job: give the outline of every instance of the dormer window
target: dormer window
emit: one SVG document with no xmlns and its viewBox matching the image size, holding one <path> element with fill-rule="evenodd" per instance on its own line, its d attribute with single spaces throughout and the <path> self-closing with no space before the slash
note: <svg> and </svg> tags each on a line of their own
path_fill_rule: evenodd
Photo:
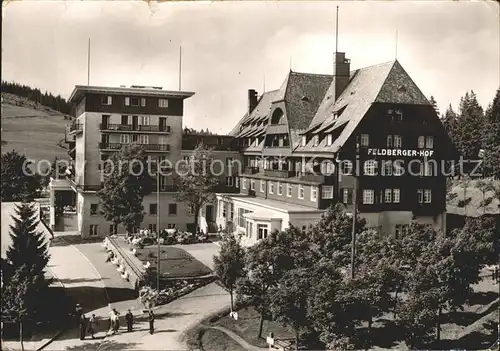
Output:
<svg viewBox="0 0 500 351">
<path fill-rule="evenodd" d="M 333 141 L 333 136 L 332 134 L 328 134 L 327 136 L 326 143 L 327 146 L 331 146 Z"/>
<path fill-rule="evenodd" d="M 271 124 L 280 124 L 281 122 L 281 120 L 284 114 L 282 110 L 280 108 L 276 108 L 273 113 L 271 119 Z"/>
<path fill-rule="evenodd" d="M 306 135 L 303 135 L 301 139 L 301 146 L 306 146 L 307 142 L 307 138 Z"/>
<path fill-rule="evenodd" d="M 302 96 L 301 100 L 304 101 L 309 101 L 309 98 L 306 96 Z"/>
<path fill-rule="evenodd" d="M 319 136 L 317 135 L 316 134 L 313 138 L 313 145 L 314 147 L 318 146 L 319 142 Z"/>
</svg>

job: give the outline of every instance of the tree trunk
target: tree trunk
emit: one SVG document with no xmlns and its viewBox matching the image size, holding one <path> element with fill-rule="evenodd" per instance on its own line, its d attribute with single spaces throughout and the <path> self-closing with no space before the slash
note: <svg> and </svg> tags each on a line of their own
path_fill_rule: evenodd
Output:
<svg viewBox="0 0 500 351">
<path fill-rule="evenodd" d="M 198 224 L 200 213 L 201 207 L 197 207 L 195 210 L 195 219 L 194 217 L 195 231 L 196 231 L 199 225 L 199 222 Z"/>
<path fill-rule="evenodd" d="M 295 328 L 295 350 L 299 350 L 299 329 L 297 328 Z"/>
<path fill-rule="evenodd" d="M 231 305 L 231 312 L 233 312 L 234 308 L 233 292 L 231 289 L 229 292 L 230 293 Z"/>
<path fill-rule="evenodd" d="M 23 323 L 21 320 L 19 323 L 19 335 L 20 333 L 19 337 L 21 346 L 21 350 L 24 351 L 23 334 Z"/>
<path fill-rule="evenodd" d="M 262 313 L 260 314 L 259 329 L 258 334 L 258 338 L 261 338 L 262 336 L 263 325 L 264 319 L 264 314 Z"/>
<path fill-rule="evenodd" d="M 436 340 L 440 341 L 440 324 L 442 312 L 442 307 L 439 307 L 438 312 L 437 318 L 436 333 Z"/>
<path fill-rule="evenodd" d="M 393 312 L 393 316 L 394 320 L 396 318 L 396 314 L 397 300 L 398 295 L 400 287 L 400 284 L 398 284 L 396 288 L 394 301 Z"/>
<path fill-rule="evenodd" d="M 371 330 L 373 322 L 373 318 L 371 315 L 368 320 L 368 329 L 370 333 L 371 331 Z"/>
</svg>

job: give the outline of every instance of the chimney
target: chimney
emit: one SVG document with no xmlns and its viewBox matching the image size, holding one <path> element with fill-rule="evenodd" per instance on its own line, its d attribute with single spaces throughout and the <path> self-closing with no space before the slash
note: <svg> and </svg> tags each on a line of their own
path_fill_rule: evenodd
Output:
<svg viewBox="0 0 500 351">
<path fill-rule="evenodd" d="M 250 115 L 257 105 L 258 100 L 257 91 L 253 89 L 249 89 L 248 92 L 248 115 Z"/>
<path fill-rule="evenodd" d="M 345 53 L 339 52 L 334 52 L 334 71 L 335 93 L 335 102 L 348 85 L 350 78 L 350 60 L 345 58 Z"/>
</svg>

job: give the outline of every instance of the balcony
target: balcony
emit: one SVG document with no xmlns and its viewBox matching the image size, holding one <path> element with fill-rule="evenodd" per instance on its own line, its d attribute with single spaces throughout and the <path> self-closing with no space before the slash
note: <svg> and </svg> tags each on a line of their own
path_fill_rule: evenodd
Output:
<svg viewBox="0 0 500 351">
<path fill-rule="evenodd" d="M 124 131 L 135 132 L 141 132 L 162 133 L 171 133 L 171 126 L 155 125 L 140 125 L 118 124 L 99 124 L 100 131 L 115 132 L 113 131 L 120 132 Z"/>
<path fill-rule="evenodd" d="M 170 145 L 168 144 L 146 144 L 132 143 L 128 144 L 120 143 L 105 143 L 101 142 L 100 144 L 99 142 L 99 149 L 102 150 L 120 150 L 126 145 L 138 145 L 142 147 L 147 151 L 156 152 L 169 152 L 170 150 Z"/>
<path fill-rule="evenodd" d="M 78 134 L 83 132 L 83 124 L 79 123 L 74 123 L 69 126 L 69 134 L 71 135 Z"/>
<path fill-rule="evenodd" d="M 255 174 L 259 172 L 259 168 L 257 167 L 245 167 L 244 171 L 242 172 L 245 174 Z"/>
<path fill-rule="evenodd" d="M 264 175 L 267 176 L 271 177 L 284 178 L 288 178 L 293 177 L 296 175 L 296 171 L 280 170 L 265 169 L 264 171 Z"/>
</svg>

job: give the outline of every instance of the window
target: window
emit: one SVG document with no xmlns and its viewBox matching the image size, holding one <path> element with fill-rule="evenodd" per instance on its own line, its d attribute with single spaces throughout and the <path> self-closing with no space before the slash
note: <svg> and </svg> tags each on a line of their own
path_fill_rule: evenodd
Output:
<svg viewBox="0 0 500 351">
<path fill-rule="evenodd" d="M 298 185 L 298 198 L 300 199 L 304 199 L 304 189 L 303 185 Z"/>
<path fill-rule="evenodd" d="M 140 144 L 149 144 L 149 136 L 147 135 L 140 135 L 139 142 L 140 140 Z"/>
<path fill-rule="evenodd" d="M 344 188 L 342 192 L 342 202 L 345 204 L 352 204 L 352 197 L 353 193 L 352 189 L 348 188 Z"/>
<path fill-rule="evenodd" d="M 268 226 L 265 224 L 258 224 L 257 226 L 258 234 L 258 238 L 256 239 L 263 239 L 267 238 L 268 232 Z"/>
<path fill-rule="evenodd" d="M 277 186 L 278 195 L 281 195 L 279 196 L 283 195 L 283 185 L 280 181 L 279 183 L 278 181 Z"/>
<path fill-rule="evenodd" d="M 98 236 L 98 225 L 92 224 L 89 227 L 89 235 L 92 236 Z"/>
<path fill-rule="evenodd" d="M 274 184 L 271 182 L 269 182 L 269 192 L 270 194 L 274 194 Z"/>
<path fill-rule="evenodd" d="M 225 218 L 227 217 L 227 204 L 223 201 L 221 201 L 222 217 Z"/>
<path fill-rule="evenodd" d="M 244 190 L 246 189 L 246 180 L 244 177 L 241 181 L 243 191 Z"/>
<path fill-rule="evenodd" d="M 402 137 L 399 135 L 395 135 L 394 138 L 394 147 L 397 148 L 401 148 L 402 146 Z"/>
<path fill-rule="evenodd" d="M 226 177 L 226 185 L 229 186 L 233 186 L 233 177 Z"/>
<path fill-rule="evenodd" d="M 322 186 L 322 199 L 333 199 L 333 186 Z"/>
<path fill-rule="evenodd" d="M 120 134 L 120 143 L 123 144 L 129 144 L 130 142 L 130 135 L 126 134 L 122 134 L 121 136 Z"/>
<path fill-rule="evenodd" d="M 91 204 L 90 207 L 90 215 L 97 215 L 98 208 L 98 204 Z"/>
<path fill-rule="evenodd" d="M 427 203 L 431 203 L 432 199 L 432 191 L 429 189 L 425 189 L 424 194 L 424 202 Z"/>
<path fill-rule="evenodd" d="M 177 213 L 177 204 L 169 204 L 168 210 L 168 214 L 171 215 L 176 215 Z"/>
<path fill-rule="evenodd" d="M 424 148 L 425 146 L 425 137 L 423 136 L 419 136 L 418 141 L 418 148 Z"/>
<path fill-rule="evenodd" d="M 427 138 L 426 136 L 426 148 L 431 149 L 433 148 L 433 138 L 432 136 L 428 136 Z"/>
<path fill-rule="evenodd" d="M 316 134 L 313 138 L 313 145 L 314 147 L 318 146 L 319 142 L 319 136 L 317 135 Z"/>
<path fill-rule="evenodd" d="M 255 191 L 255 180 L 251 180 L 251 190 L 254 191 Z"/>
<path fill-rule="evenodd" d="M 388 135 L 387 138 L 387 146 L 388 148 L 392 148 L 393 146 L 393 139 L 392 135 Z"/>
<path fill-rule="evenodd" d="M 158 139 L 158 143 L 161 145 L 167 145 L 167 137 L 165 136 L 159 136 Z"/>
<path fill-rule="evenodd" d="M 374 202 L 374 190 L 372 189 L 366 189 L 364 190 L 363 191 L 363 204 L 373 204 Z"/>
<path fill-rule="evenodd" d="M 347 160 L 343 160 L 342 162 L 341 160 L 341 165 L 342 175 L 351 175 L 352 173 L 353 165 L 351 161 Z"/>
<path fill-rule="evenodd" d="M 317 201 L 317 196 L 318 188 L 314 186 L 311 186 L 311 190 L 310 199 L 312 201 Z"/>
<path fill-rule="evenodd" d="M 369 135 L 367 134 L 362 134 L 361 137 L 361 146 L 369 146 Z"/>
<path fill-rule="evenodd" d="M 175 229 L 176 225 L 177 224 L 172 223 L 168 223 L 167 225 L 167 229 Z"/>
<path fill-rule="evenodd" d="M 393 192 L 393 203 L 399 203 L 400 201 L 400 189 L 393 189 L 392 194 Z"/>
<path fill-rule="evenodd" d="M 326 144 L 327 146 L 331 146 L 333 141 L 333 136 L 332 134 L 328 134 L 327 137 Z"/>
<path fill-rule="evenodd" d="M 149 204 L 149 211 L 150 215 L 157 215 L 157 204 L 155 203 L 153 204 Z"/>
<path fill-rule="evenodd" d="M 291 184 L 287 184 L 287 195 L 288 197 L 292 197 L 292 186 Z"/>
<path fill-rule="evenodd" d="M 234 204 L 232 203 L 228 204 L 230 205 L 230 220 L 233 221 L 234 219 Z"/>
<path fill-rule="evenodd" d="M 236 188 L 239 188 L 239 177 L 236 177 L 235 180 L 235 184 Z"/>
<path fill-rule="evenodd" d="M 375 174 L 377 162 L 374 160 L 366 160 L 364 164 L 364 174 L 374 176 Z"/>
<path fill-rule="evenodd" d="M 114 235 L 117 234 L 117 225 L 113 224 L 110 224 L 109 229 L 109 233 L 110 235 Z"/>
<path fill-rule="evenodd" d="M 233 158 L 231 157 L 227 157 L 226 160 L 226 167 L 229 168 L 231 167 L 233 162 Z"/>
<path fill-rule="evenodd" d="M 102 95 L 101 100 L 102 105 L 112 105 L 112 96 L 103 96 Z"/>
<path fill-rule="evenodd" d="M 423 189 L 418 189 L 417 191 L 417 195 L 418 203 L 423 203 Z"/>
<path fill-rule="evenodd" d="M 383 175 L 386 176 L 392 176 L 393 172 L 393 162 L 391 161 L 384 161 Z"/>
<path fill-rule="evenodd" d="M 145 107 L 146 105 L 146 98 L 142 97 L 141 100 L 141 107 Z"/>
<path fill-rule="evenodd" d="M 392 201 L 392 189 L 385 189 L 385 193 L 384 200 L 385 203 L 391 203 Z"/>
<path fill-rule="evenodd" d="M 398 110 L 395 110 L 393 116 L 393 121 L 397 122 L 401 122 L 403 117 L 402 111 Z"/>
<path fill-rule="evenodd" d="M 431 163 L 430 162 L 426 162 L 422 165 L 423 169 L 423 172 L 421 172 L 421 175 L 428 176 L 433 176 L 433 168 Z"/>
<path fill-rule="evenodd" d="M 304 134 L 301 139 L 301 146 L 306 146 L 307 142 L 307 138 Z"/>
<path fill-rule="evenodd" d="M 156 224 L 150 224 L 149 223 L 148 228 L 151 232 L 156 232 L 157 226 L 156 228 Z"/>
<path fill-rule="evenodd" d="M 396 176 L 402 176 L 404 173 L 404 165 L 403 161 L 397 160 L 398 161 L 394 161 L 394 170 L 393 174 Z"/>
<path fill-rule="evenodd" d="M 408 224 L 399 224 L 395 226 L 395 235 L 396 239 L 400 238 L 400 237 L 408 232 L 409 226 Z"/>
<path fill-rule="evenodd" d="M 163 108 L 168 108 L 168 99 L 158 99 L 158 107 Z"/>
<path fill-rule="evenodd" d="M 130 104 L 131 106 L 135 106 L 135 107 L 139 106 L 139 98 L 135 97 L 131 97 L 133 98 L 130 98 Z"/>
<path fill-rule="evenodd" d="M 148 116 L 139 116 L 139 124 L 142 125 L 150 125 L 150 117 Z"/>
</svg>

